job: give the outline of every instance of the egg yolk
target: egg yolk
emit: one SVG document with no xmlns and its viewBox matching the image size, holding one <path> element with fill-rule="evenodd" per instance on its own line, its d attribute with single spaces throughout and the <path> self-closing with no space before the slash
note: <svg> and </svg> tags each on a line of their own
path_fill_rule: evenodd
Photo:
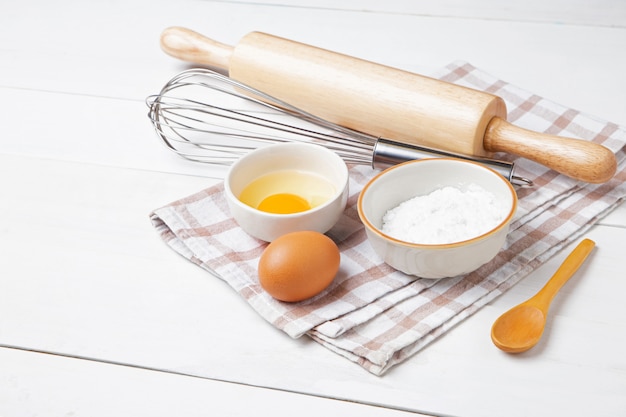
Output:
<svg viewBox="0 0 626 417">
<path fill-rule="evenodd" d="M 261 176 L 254 179 L 244 187 L 238 195 L 238 199 L 243 203 L 258 210 L 275 214 L 288 214 L 304 212 L 322 205 L 332 198 L 336 191 L 335 186 L 323 176 L 311 172 L 294 170 L 278 170 Z"/>
<path fill-rule="evenodd" d="M 286 193 L 280 193 L 278 194 L 270 195 L 261 201 L 257 208 L 262 211 L 278 214 L 290 214 L 309 210 L 311 207 L 307 201 L 303 198 L 294 194 Z"/>
</svg>

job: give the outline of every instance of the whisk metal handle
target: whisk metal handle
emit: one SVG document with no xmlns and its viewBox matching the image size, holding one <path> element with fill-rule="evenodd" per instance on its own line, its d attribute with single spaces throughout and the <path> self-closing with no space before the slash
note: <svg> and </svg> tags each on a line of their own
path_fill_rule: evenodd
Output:
<svg viewBox="0 0 626 417">
<path fill-rule="evenodd" d="M 451 157 L 463 159 L 476 162 L 486 166 L 497 172 L 508 180 L 513 184 L 521 186 L 532 186 L 532 181 L 528 179 L 514 175 L 514 163 L 498 160 L 452 153 L 405 143 L 401 143 L 382 138 L 379 138 L 373 150 L 372 163 L 372 167 L 376 169 L 383 169 L 393 165 L 412 160 L 431 158 Z"/>
</svg>

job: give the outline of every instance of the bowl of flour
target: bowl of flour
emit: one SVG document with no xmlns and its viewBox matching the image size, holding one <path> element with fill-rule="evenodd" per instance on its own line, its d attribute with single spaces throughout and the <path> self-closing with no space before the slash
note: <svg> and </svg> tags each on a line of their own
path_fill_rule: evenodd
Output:
<svg viewBox="0 0 626 417">
<path fill-rule="evenodd" d="M 450 158 L 439 158 L 412 161 L 394 166 L 380 173 L 367 183 L 359 195 L 357 207 L 369 241 L 376 253 L 389 265 L 407 274 L 425 278 L 438 278 L 453 277 L 471 272 L 493 259 L 504 245 L 509 228 L 517 207 L 517 196 L 514 188 L 504 177 L 487 167 L 470 161 Z"/>
</svg>

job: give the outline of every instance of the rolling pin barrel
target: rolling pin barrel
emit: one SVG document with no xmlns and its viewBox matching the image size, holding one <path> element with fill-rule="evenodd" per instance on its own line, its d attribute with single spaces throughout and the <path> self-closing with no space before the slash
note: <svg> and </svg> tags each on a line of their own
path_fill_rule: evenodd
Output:
<svg viewBox="0 0 626 417">
<path fill-rule="evenodd" d="M 591 142 L 532 132 L 516 127 L 506 121 L 506 106 L 502 99 L 494 95 L 289 40 L 258 32 L 252 32 L 242 38 L 234 48 L 214 41 L 187 29 L 174 27 L 164 30 L 160 43 L 164 51 L 178 58 L 227 70 L 231 78 L 255 88 L 326 120 L 355 130 L 409 144 L 413 144 L 467 155 L 489 156 L 494 152 L 508 152 L 533 160 L 578 180 L 594 183 L 607 182 L 616 172 L 616 161 L 613 153 L 602 146 Z"/>
<path fill-rule="evenodd" d="M 254 32 L 245 36 L 235 47 L 229 69 L 230 76 L 308 112 L 337 124 L 368 133 L 372 135 L 454 152 L 481 156 L 487 154 L 482 145 L 484 133 L 489 122 L 494 116 L 506 117 L 505 104 L 501 99 L 492 95 L 442 82 L 437 80 L 269 35 Z"/>
</svg>

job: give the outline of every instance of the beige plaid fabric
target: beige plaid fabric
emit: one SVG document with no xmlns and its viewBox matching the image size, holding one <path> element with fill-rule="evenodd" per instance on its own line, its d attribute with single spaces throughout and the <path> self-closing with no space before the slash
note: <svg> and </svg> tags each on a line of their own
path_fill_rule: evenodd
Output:
<svg viewBox="0 0 626 417">
<path fill-rule="evenodd" d="M 521 127 L 599 142 L 614 151 L 618 159 L 618 174 L 610 182 L 600 185 L 583 184 L 556 173 L 528 160 L 516 159 L 517 174 L 534 180 L 536 187 L 518 189 L 519 208 L 504 247 L 494 260 L 466 276 L 438 280 L 416 279 L 395 271 L 382 262 L 369 245 L 355 206 L 360 189 L 376 173 L 368 167 L 356 166 L 350 169 L 350 197 L 343 217 L 328 234 L 338 245 L 342 254 L 340 272 L 331 286 L 320 295 L 299 303 L 284 303 L 274 300 L 260 288 L 255 269 L 265 244 L 250 237 L 238 227 L 229 214 L 221 184 L 174 202 L 153 212 L 151 218 L 153 225 L 167 244 L 181 255 L 225 281 L 236 291 L 268 322 L 295 338 L 306 335 L 331 350 L 357 363 L 373 374 L 380 375 L 417 352 L 512 286 L 570 243 L 579 239 L 588 228 L 613 209 L 626 195 L 626 130 L 618 126 L 564 107 L 497 79 L 463 62 L 454 62 L 437 75 L 442 79 L 498 95 L 506 101 L 509 111 L 508 120 Z"/>
</svg>

